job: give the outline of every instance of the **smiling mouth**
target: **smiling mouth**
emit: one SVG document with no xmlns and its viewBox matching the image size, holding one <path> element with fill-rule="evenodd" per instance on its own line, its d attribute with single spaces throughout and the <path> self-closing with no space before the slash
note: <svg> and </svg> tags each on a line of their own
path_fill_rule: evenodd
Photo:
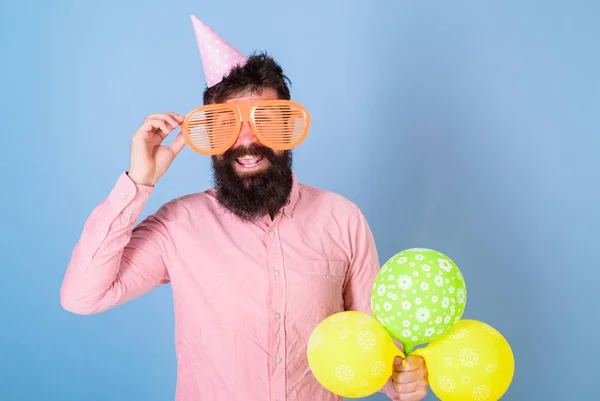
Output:
<svg viewBox="0 0 600 401">
<path fill-rule="evenodd" d="M 236 161 L 238 164 L 244 168 L 250 168 L 254 167 L 258 165 L 262 162 L 264 157 L 260 156 L 247 155 L 240 158 L 237 158 Z"/>
</svg>

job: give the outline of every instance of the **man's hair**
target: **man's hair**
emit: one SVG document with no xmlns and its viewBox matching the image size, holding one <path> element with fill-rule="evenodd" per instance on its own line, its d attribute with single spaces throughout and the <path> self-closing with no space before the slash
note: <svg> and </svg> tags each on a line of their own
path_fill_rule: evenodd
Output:
<svg viewBox="0 0 600 401">
<path fill-rule="evenodd" d="M 271 88 L 277 91 L 279 99 L 290 100 L 290 91 L 288 86 L 291 82 L 277 62 L 265 53 L 262 52 L 251 55 L 243 66 L 236 66 L 217 84 L 205 90 L 203 95 L 204 105 L 208 104 L 221 103 L 232 97 L 248 93 L 255 94 L 259 94 L 266 88 Z"/>
</svg>

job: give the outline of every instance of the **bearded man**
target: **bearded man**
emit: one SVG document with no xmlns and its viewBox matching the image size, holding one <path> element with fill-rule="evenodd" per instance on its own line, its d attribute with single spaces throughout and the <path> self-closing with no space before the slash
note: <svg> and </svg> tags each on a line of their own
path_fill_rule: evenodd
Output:
<svg viewBox="0 0 600 401">
<path fill-rule="evenodd" d="M 370 292 L 380 265 L 374 240 L 363 214 L 355 204 L 340 195 L 298 182 L 292 170 L 292 150 L 305 139 L 311 116 L 302 105 L 291 101 L 288 79 L 274 59 L 264 54 L 242 55 L 197 18 L 192 16 L 207 81 L 203 105 L 184 116 L 171 112 L 150 114 L 132 138 L 129 170 L 123 173 L 106 199 L 93 210 L 74 249 L 61 289 L 61 303 L 66 310 L 79 314 L 95 314 L 111 309 L 168 282 L 172 286 L 176 324 L 177 386 L 175 398 L 179 401 L 226 400 L 318 401 L 341 400 L 338 396 L 327 391 L 312 375 L 306 357 L 307 342 L 315 326 L 330 315 L 347 309 L 370 313 Z M 186 144 L 199 153 L 212 156 L 215 187 L 205 191 L 181 196 L 163 205 L 157 212 L 135 225 L 156 184 Z M 397 358 L 395 369 L 383 391 L 393 400 L 418 401 L 426 396 L 427 372 L 422 357 L 410 356 L 403 361 Z M 177 127 L 182 128 L 168 147 L 162 143 Z"/>
</svg>

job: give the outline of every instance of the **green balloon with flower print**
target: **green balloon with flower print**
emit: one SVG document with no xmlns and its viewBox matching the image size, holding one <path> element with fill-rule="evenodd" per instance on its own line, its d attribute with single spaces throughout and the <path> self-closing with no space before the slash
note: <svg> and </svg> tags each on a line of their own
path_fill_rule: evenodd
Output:
<svg viewBox="0 0 600 401">
<path fill-rule="evenodd" d="M 428 343 L 444 335 L 461 319 L 465 309 L 467 296 L 466 285 L 461 271 L 449 257 L 435 250 L 419 248 L 413 248 L 402 251 L 391 258 L 382 266 L 377 275 L 372 289 L 371 302 L 373 315 L 386 329 L 391 336 L 402 343 L 406 354 L 410 354 L 416 345 Z"/>
</svg>

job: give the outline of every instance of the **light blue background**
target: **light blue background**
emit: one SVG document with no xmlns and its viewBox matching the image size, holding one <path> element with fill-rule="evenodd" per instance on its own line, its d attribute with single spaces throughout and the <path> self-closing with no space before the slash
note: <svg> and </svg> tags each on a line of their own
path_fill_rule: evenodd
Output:
<svg viewBox="0 0 600 401">
<path fill-rule="evenodd" d="M 504 400 L 598 400 L 598 329 L 600 298 L 600 129 L 600 46 L 600 2 L 471 1 L 211 1 L 132 1 L 3 1 L 0 10 L 0 124 L 4 146 L 0 156 L 1 194 L 0 369 L 0 400 L 117 400 L 172 401 L 176 377 L 173 344 L 173 314 L 170 287 L 166 286 L 107 313 L 83 318 L 61 310 L 58 293 L 72 248 L 90 211 L 107 196 L 119 174 L 128 168 L 130 137 L 150 112 L 173 111 L 183 114 L 200 103 L 205 80 L 189 17 L 193 12 L 244 52 L 265 48 L 276 57 L 293 81 L 293 98 L 309 107 L 315 119 L 309 139 L 296 153 L 296 173 L 303 182 L 341 193 L 357 203 L 366 215 L 376 238 L 382 263 L 398 251 L 415 245 L 443 250 L 459 264 L 467 280 L 469 298 L 465 317 L 485 321 L 500 330 L 512 345 L 516 359 L 516 377 Z M 144 216 L 175 196 L 208 188 L 211 179 L 209 161 L 186 148 L 160 183 L 145 209 Z"/>
</svg>

